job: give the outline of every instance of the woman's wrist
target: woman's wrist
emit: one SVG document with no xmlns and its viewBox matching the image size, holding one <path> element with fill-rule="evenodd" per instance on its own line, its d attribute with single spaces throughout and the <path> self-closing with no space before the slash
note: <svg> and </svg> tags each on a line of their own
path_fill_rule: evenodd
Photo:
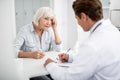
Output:
<svg viewBox="0 0 120 80">
<path fill-rule="evenodd" d="M 56 27 L 51 28 L 55 31 L 56 29 L 57 31 L 57 27 Z"/>
</svg>

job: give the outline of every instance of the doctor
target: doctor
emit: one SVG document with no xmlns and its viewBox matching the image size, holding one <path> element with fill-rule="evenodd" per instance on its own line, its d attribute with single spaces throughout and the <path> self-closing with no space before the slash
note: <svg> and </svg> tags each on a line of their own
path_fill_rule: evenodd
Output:
<svg viewBox="0 0 120 80">
<path fill-rule="evenodd" d="M 60 67 L 51 59 L 47 59 L 44 65 L 47 70 L 55 80 L 120 80 L 120 33 L 116 27 L 112 25 L 110 21 L 108 20 L 104 20 L 103 18 L 102 5 L 100 1 L 101 0 L 77 0 L 73 2 L 73 7 L 78 24 L 82 27 L 84 31 L 90 31 L 90 34 L 88 38 L 79 46 L 78 50 L 79 50 L 77 54 L 73 56 L 69 54 L 70 55 L 66 55 L 65 53 L 60 54 L 59 57 L 62 62 L 71 62 L 71 63 L 70 67 L 66 68 Z"/>
</svg>

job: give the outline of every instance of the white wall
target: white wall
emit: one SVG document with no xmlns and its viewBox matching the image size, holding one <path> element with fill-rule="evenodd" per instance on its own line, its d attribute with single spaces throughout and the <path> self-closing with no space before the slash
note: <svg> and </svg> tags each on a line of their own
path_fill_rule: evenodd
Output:
<svg viewBox="0 0 120 80">
<path fill-rule="evenodd" d="M 119 5 L 120 1 L 120 0 L 114 0 L 116 1 L 112 0 L 111 0 L 110 9 L 110 18 L 113 24 L 120 30 L 120 3 Z"/>
<path fill-rule="evenodd" d="M 77 25 L 77 21 L 76 21 L 74 12 L 72 6 L 74 0 L 68 0 L 68 8 L 67 6 L 68 14 L 67 13 L 68 21 L 68 47 L 74 48 L 75 45 L 78 39 L 78 33 L 77 29 L 78 29 Z"/>
<path fill-rule="evenodd" d="M 14 4 L 14 0 L 0 0 L 0 29 L 1 27 L 0 32 L 0 38 L 1 36 L 0 41 L 0 80 L 18 80 L 20 79 L 18 73 L 19 69 L 18 71 L 16 66 L 17 62 L 16 60 L 15 62 L 13 48 L 12 44 L 13 40 L 15 37 L 15 17 Z"/>
<path fill-rule="evenodd" d="M 53 3 L 52 5 L 52 0 L 15 0 L 15 6 L 16 20 L 16 27 L 17 25 L 16 29 L 17 33 L 19 29 L 23 26 L 29 23 L 33 20 L 33 17 L 37 9 L 44 6 L 51 6 L 52 8 Z"/>
<path fill-rule="evenodd" d="M 64 50 L 65 49 L 67 48 L 67 43 L 68 45 L 67 40 L 68 40 L 67 37 L 67 3 L 66 5 L 67 1 L 68 0 L 54 0 L 54 5 L 53 9 L 54 7 L 54 12 L 55 12 L 58 25 L 58 28 L 60 36 L 62 40 L 62 41 L 63 46 L 62 44 Z"/>
<path fill-rule="evenodd" d="M 73 48 L 77 40 L 77 31 L 76 22 L 74 18 L 74 12 L 72 10 L 72 4 L 73 0 L 54 0 L 54 11 L 55 11 L 58 22 L 58 27 L 60 35 L 61 35 L 63 47 L 64 50 L 70 47 Z"/>
<path fill-rule="evenodd" d="M 75 17 L 75 16 L 72 6 L 74 0 L 68 0 L 68 8 L 67 6 L 68 13 L 68 17 L 67 15 L 68 19 L 68 47 L 72 47 L 76 52 L 76 50 L 79 46 L 86 38 L 88 36 L 88 32 L 84 32 L 83 29 L 79 26 Z"/>
</svg>

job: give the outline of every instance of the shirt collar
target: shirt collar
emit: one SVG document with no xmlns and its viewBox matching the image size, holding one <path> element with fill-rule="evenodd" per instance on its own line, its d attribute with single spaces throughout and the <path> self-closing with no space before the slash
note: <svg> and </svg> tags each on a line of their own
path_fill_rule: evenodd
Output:
<svg viewBox="0 0 120 80">
<path fill-rule="evenodd" d="M 90 30 L 90 33 L 94 32 L 95 29 L 97 25 L 98 25 L 103 22 L 104 19 L 100 19 L 102 20 L 97 21 L 92 27 Z"/>
<path fill-rule="evenodd" d="M 33 32 L 35 31 L 33 24 L 31 22 L 30 27 L 30 31 Z"/>
</svg>

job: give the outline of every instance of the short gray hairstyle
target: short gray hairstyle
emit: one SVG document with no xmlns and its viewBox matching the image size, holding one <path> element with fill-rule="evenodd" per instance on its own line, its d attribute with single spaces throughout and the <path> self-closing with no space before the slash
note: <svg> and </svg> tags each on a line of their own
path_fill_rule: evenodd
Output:
<svg viewBox="0 0 120 80">
<path fill-rule="evenodd" d="M 34 24 L 38 25 L 39 23 L 40 18 L 44 18 L 49 17 L 51 18 L 55 16 L 54 12 L 53 11 L 50 7 L 42 7 L 38 9 L 35 14 L 33 18 L 33 20 Z"/>
</svg>

